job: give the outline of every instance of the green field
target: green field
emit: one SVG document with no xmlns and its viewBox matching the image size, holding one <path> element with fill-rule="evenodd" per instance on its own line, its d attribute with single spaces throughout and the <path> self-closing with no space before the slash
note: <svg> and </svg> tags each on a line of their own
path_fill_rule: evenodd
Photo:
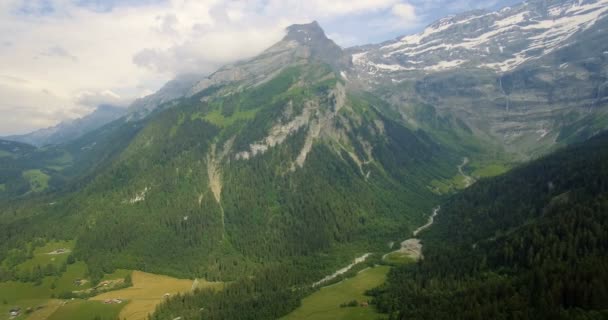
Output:
<svg viewBox="0 0 608 320">
<path fill-rule="evenodd" d="M 253 119 L 256 114 L 258 110 L 253 109 L 255 110 L 241 111 L 236 112 L 229 117 L 225 117 L 220 111 L 213 111 L 204 116 L 200 114 L 195 114 L 192 116 L 192 120 L 199 118 L 206 120 L 215 125 L 221 127 L 227 127 L 235 123 L 236 121 Z"/>
<path fill-rule="evenodd" d="M 13 157 L 13 154 L 9 152 L 4 150 L 0 150 L 0 158 L 5 157 Z"/>
<path fill-rule="evenodd" d="M 4 302 L 0 303 L 0 319 L 8 319 L 8 314 L 11 308 L 18 306 L 23 310 L 23 313 L 18 317 L 13 319 L 16 320 L 29 319 L 29 315 L 25 312 L 29 307 L 33 310 L 39 310 L 46 309 L 49 303 L 49 299 L 29 299 L 25 300 L 19 301 L 19 304 L 16 304 L 8 302 L 5 304 Z"/>
<path fill-rule="evenodd" d="M 70 301 L 65 305 L 57 309 L 47 320 L 64 320 L 68 319 L 73 320 L 116 320 L 121 310 L 127 303 L 117 304 L 105 304 L 101 301 L 73 300 L 75 301 Z"/>
<path fill-rule="evenodd" d="M 79 290 L 90 288 L 90 282 L 84 283 L 81 285 L 76 284 L 75 281 L 86 278 L 87 271 L 87 267 L 85 263 L 81 261 L 80 261 L 68 266 L 65 273 L 63 273 L 60 277 L 56 278 L 55 283 L 55 292 L 61 293 L 64 292 Z"/>
<path fill-rule="evenodd" d="M 365 291 L 376 287 L 382 284 L 385 280 L 390 267 L 386 266 L 376 266 L 376 267 L 363 270 L 356 276 L 336 284 L 323 288 L 302 300 L 302 306 L 282 319 L 285 320 L 296 320 L 303 319 L 328 320 L 347 319 L 351 320 L 383 319 L 383 315 L 376 313 L 373 306 L 364 307 L 360 306 L 354 307 L 340 307 L 341 304 L 355 300 L 359 302 L 367 302 L 371 298 L 364 295 Z"/>
<path fill-rule="evenodd" d="M 461 190 L 467 187 L 465 177 L 460 174 L 457 174 L 450 179 L 440 180 L 432 180 L 430 186 L 431 190 L 436 193 L 441 195 L 445 194 L 449 194 L 456 191 Z"/>
<path fill-rule="evenodd" d="M 0 282 L 0 320 L 14 307 L 19 307 L 23 312 L 21 316 L 14 319 L 40 320 L 46 319 L 58 309 L 59 314 L 50 319 L 94 319 L 94 315 L 98 315 L 103 319 L 114 319 L 124 305 L 119 307 L 105 305 L 98 302 L 90 302 L 82 301 L 73 305 L 61 305 L 66 301 L 54 299 L 67 292 L 82 290 L 90 288 L 91 284 L 87 279 L 88 270 L 86 264 L 80 261 L 65 265 L 67 259 L 74 245 L 74 241 L 52 241 L 34 249 L 31 258 L 15 266 L 15 270 L 19 272 L 29 272 L 40 267 L 44 269 L 49 264 L 54 266 L 58 272 L 57 275 L 42 277 L 40 283 L 13 281 Z M 126 270 L 116 270 L 115 272 L 104 276 L 103 280 L 111 280 L 122 279 L 132 271 Z M 85 311 L 91 308 L 88 314 L 93 317 L 84 317 Z M 59 272 L 64 264 L 66 268 L 64 272 Z M 32 245 L 30 244 L 25 251 L 29 251 Z M 55 252 L 60 249 L 65 249 L 64 252 Z M 30 313 L 24 313 L 30 307 Z M 80 283 L 76 280 L 86 280 Z"/>
<path fill-rule="evenodd" d="M 16 266 L 17 270 L 30 270 L 37 266 L 44 267 L 49 264 L 51 264 L 58 267 L 66 261 L 71 251 L 74 246 L 74 241 L 53 241 L 43 245 L 45 246 L 35 248 L 32 258 Z M 54 251 L 60 249 L 66 249 L 66 252 L 58 254 L 48 254 Z"/>
<path fill-rule="evenodd" d="M 47 189 L 49 180 L 50 180 L 50 176 L 44 173 L 38 169 L 34 169 L 30 170 L 27 170 L 22 173 L 23 178 L 29 182 L 30 186 L 30 192 L 41 192 Z"/>
<path fill-rule="evenodd" d="M 161 303 L 167 293 L 171 295 L 190 291 L 192 287 L 193 281 L 185 279 L 178 279 L 170 277 L 146 273 L 139 271 L 133 271 L 132 276 L 133 286 L 121 290 L 106 292 L 90 299 L 101 301 L 118 298 L 128 300 L 129 302 L 120 313 L 120 319 L 137 320 L 144 320 L 148 319 L 148 314 L 153 313 L 157 305 Z"/>
<path fill-rule="evenodd" d="M 32 283 L 26 283 L 22 282 L 10 281 L 0 283 L 0 300 L 4 305 L 4 302 L 15 305 L 24 300 L 37 299 L 50 299 L 51 291 L 50 287 L 52 282 L 52 278 L 45 278 L 40 286 L 36 286 Z"/>
<path fill-rule="evenodd" d="M 118 269 L 113 272 L 114 273 L 104 275 L 104 277 L 100 280 L 103 281 L 120 279 L 124 279 L 127 275 L 132 274 L 132 271 L 130 270 Z"/>
<path fill-rule="evenodd" d="M 415 260 L 406 254 L 397 251 L 388 254 L 384 257 L 384 261 L 392 265 L 402 265 L 416 262 Z"/>
<path fill-rule="evenodd" d="M 507 172 L 510 169 L 504 165 L 500 164 L 492 164 L 483 167 L 477 168 L 477 169 L 473 171 L 472 176 L 479 178 L 491 177 L 495 176 L 500 175 Z"/>
</svg>

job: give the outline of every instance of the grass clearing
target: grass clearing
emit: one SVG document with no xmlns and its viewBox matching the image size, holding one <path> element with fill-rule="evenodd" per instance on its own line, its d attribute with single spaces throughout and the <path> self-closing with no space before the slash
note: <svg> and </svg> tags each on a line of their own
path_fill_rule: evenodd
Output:
<svg viewBox="0 0 608 320">
<path fill-rule="evenodd" d="M 166 293 L 172 295 L 177 293 L 190 291 L 192 289 L 193 281 L 146 273 L 139 271 L 133 271 L 132 276 L 133 286 L 128 288 L 105 293 L 91 298 L 91 300 L 124 299 L 129 301 L 120 313 L 120 319 L 135 320 L 144 320 L 154 311 L 156 306 L 163 300 Z"/>
<path fill-rule="evenodd" d="M 50 176 L 44 173 L 38 169 L 33 169 L 31 170 L 27 170 L 22 173 L 23 178 L 29 182 L 30 186 L 30 191 L 35 193 L 45 191 L 48 187 L 48 183 L 50 179 Z"/>
<path fill-rule="evenodd" d="M 52 281 L 52 277 L 48 277 L 43 280 L 41 285 L 37 286 L 32 283 L 28 283 L 13 281 L 9 281 L 0 283 L 0 301 L 4 302 L 5 301 L 9 304 L 16 304 L 19 302 L 34 299 L 48 299 L 52 293 L 50 288 Z"/>
<path fill-rule="evenodd" d="M 26 320 L 46 320 L 63 304 L 63 300 L 58 300 L 52 299 L 54 300 L 49 300 L 44 302 L 44 304 L 39 304 L 29 316 L 27 316 Z"/>
<path fill-rule="evenodd" d="M 76 284 L 75 281 L 85 279 L 85 275 L 87 274 L 87 267 L 85 263 L 81 261 L 79 261 L 71 265 L 68 265 L 66 271 L 59 277 L 55 281 L 55 288 L 54 292 L 59 293 L 86 289 L 91 287 L 90 281 L 80 285 Z"/>
<path fill-rule="evenodd" d="M 407 264 L 414 263 L 417 261 L 408 255 L 408 254 L 397 251 L 388 254 L 384 257 L 384 261 L 387 263 L 394 265 L 403 265 Z"/>
<path fill-rule="evenodd" d="M 466 177 L 462 176 L 459 172 L 458 174 L 454 176 L 450 179 L 438 180 L 432 180 L 430 184 L 430 189 L 437 194 L 441 195 L 448 194 L 467 188 Z"/>
<path fill-rule="evenodd" d="M 508 167 L 502 164 L 493 164 L 482 167 L 475 169 L 471 175 L 477 178 L 481 178 L 492 177 L 500 175 L 507 172 L 509 169 Z"/>
<path fill-rule="evenodd" d="M 218 110 L 213 111 L 204 116 L 201 114 L 196 114 L 192 116 L 192 120 L 199 118 L 207 121 L 219 127 L 227 127 L 233 125 L 236 121 L 243 120 L 249 120 L 254 118 L 258 110 L 254 109 L 252 110 L 242 111 L 238 111 L 233 114 L 229 117 L 226 117 Z"/>
<path fill-rule="evenodd" d="M 101 281 L 107 281 L 111 280 L 124 279 L 127 275 L 132 274 L 133 270 L 117 269 L 111 274 L 105 274 Z"/>
<path fill-rule="evenodd" d="M 15 156 L 10 152 L 4 150 L 0 150 L 0 158 L 5 157 L 11 157 L 11 158 Z"/>
<path fill-rule="evenodd" d="M 385 282 L 390 267 L 386 266 L 378 266 L 363 270 L 353 278 L 347 279 L 339 283 L 325 287 L 302 300 L 302 306 L 297 309 L 282 319 L 287 320 L 312 319 L 319 320 L 339 320 L 337 319 L 360 320 L 374 319 L 382 318 L 382 315 L 376 312 L 373 306 L 364 307 L 360 306 L 354 307 L 340 307 L 341 304 L 356 300 L 359 302 L 366 302 L 372 298 L 363 295 L 365 291 L 376 287 Z"/>
<path fill-rule="evenodd" d="M 0 184 L 0 192 L 6 191 L 6 185 L 4 184 Z"/>
<path fill-rule="evenodd" d="M 66 261 L 74 245 L 74 240 L 69 241 L 54 241 L 46 243 L 44 246 L 35 248 L 32 258 L 24 262 L 17 266 L 17 270 L 31 270 L 37 266 L 44 267 L 49 264 L 51 264 L 58 267 Z M 64 249 L 63 253 L 55 252 L 62 249 Z"/>
<path fill-rule="evenodd" d="M 64 305 L 61 306 L 46 319 L 51 320 L 64 320 L 68 319 L 73 320 L 113 320 L 117 319 L 120 312 L 125 307 L 125 303 L 119 304 L 105 304 L 101 301 L 73 300 L 74 301 L 69 301 Z"/>
<path fill-rule="evenodd" d="M 35 310 L 40 307 L 44 306 L 43 310 L 49 303 L 49 299 L 30 299 L 26 300 L 22 300 L 17 303 L 9 303 L 5 304 L 0 302 L 0 319 L 8 319 L 8 314 L 11 308 L 16 307 L 20 307 L 22 311 L 21 315 L 13 319 L 16 320 L 29 319 L 29 316 L 32 316 L 35 312 L 31 314 L 26 314 L 25 311 L 29 308 Z"/>
</svg>

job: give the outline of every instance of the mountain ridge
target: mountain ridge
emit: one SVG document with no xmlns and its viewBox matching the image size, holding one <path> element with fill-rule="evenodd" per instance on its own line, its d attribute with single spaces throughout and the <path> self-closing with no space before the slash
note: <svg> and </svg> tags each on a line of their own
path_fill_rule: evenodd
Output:
<svg viewBox="0 0 608 320">
<path fill-rule="evenodd" d="M 39 147 L 50 145 L 63 144 L 74 140 L 89 132 L 90 132 L 127 114 L 126 108 L 107 104 L 101 104 L 94 111 L 80 118 L 68 121 L 64 121 L 55 126 L 37 130 L 27 134 L 21 135 L 15 135 L 4 137 L 4 139 L 26 143 Z"/>
</svg>

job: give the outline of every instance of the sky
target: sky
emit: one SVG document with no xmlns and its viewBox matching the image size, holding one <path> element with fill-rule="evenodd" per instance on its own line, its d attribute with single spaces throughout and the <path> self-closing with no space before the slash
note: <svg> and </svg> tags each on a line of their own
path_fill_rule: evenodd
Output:
<svg viewBox="0 0 608 320">
<path fill-rule="evenodd" d="M 102 103 L 125 106 L 137 98 L 153 93 L 169 80 L 182 73 L 210 73 L 226 63 L 254 56 L 283 37 L 285 28 L 293 23 L 304 23 L 317 20 L 331 38 L 343 47 L 381 42 L 419 31 L 438 18 L 474 9 L 489 8 L 512 4 L 515 0 L 245 0 L 0 0 L 0 136 L 25 133 L 86 115 Z"/>
</svg>

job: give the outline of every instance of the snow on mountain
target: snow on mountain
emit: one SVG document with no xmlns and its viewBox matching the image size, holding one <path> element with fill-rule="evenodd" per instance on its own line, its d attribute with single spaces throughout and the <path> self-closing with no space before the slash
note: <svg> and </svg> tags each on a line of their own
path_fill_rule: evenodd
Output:
<svg viewBox="0 0 608 320">
<path fill-rule="evenodd" d="M 500 72 L 511 71 L 526 62 L 540 58 L 558 49 L 570 45 L 572 36 L 591 27 L 608 13 L 608 0 L 534 0 L 493 12 L 476 11 L 456 16 L 451 16 L 438 21 L 419 33 L 402 37 L 394 41 L 375 46 L 370 46 L 353 54 L 353 64 L 364 75 L 377 77 L 385 73 L 395 73 L 411 71 L 431 72 L 442 71 L 460 67 L 487 68 Z"/>
</svg>

